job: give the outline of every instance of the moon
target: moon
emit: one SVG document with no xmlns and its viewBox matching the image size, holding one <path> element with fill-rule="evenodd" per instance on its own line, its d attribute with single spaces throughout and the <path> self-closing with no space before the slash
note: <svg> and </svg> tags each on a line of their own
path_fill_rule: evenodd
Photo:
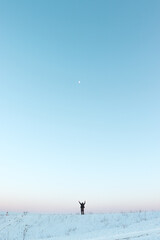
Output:
<svg viewBox="0 0 160 240">
<path fill-rule="evenodd" d="M 78 84 L 80 84 L 80 81 L 78 81 Z"/>
</svg>

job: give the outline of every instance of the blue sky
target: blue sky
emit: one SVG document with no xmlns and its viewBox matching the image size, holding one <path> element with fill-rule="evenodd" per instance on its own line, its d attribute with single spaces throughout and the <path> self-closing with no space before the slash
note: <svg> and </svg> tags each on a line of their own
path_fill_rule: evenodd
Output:
<svg viewBox="0 0 160 240">
<path fill-rule="evenodd" d="M 0 205 L 0 210 L 20 211 L 79 212 L 78 200 L 87 200 L 86 212 L 98 212 L 149 209 L 160 209 L 160 189 L 158 185 L 160 181 L 160 152 L 159 148 L 160 140 L 160 93 L 160 66 L 160 30 L 160 2 L 143 0 L 129 1 L 125 0 L 119 1 L 87 0 L 63 1 L 39 0 L 29 1 L 6 1 L 0 0 L 0 7 L 0 134 L 0 164 L 1 168 L 0 181 L 1 196 Z"/>
</svg>

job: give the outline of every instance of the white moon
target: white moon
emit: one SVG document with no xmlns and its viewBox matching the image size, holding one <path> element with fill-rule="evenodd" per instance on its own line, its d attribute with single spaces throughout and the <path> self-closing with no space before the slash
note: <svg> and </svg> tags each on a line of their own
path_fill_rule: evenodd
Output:
<svg viewBox="0 0 160 240">
<path fill-rule="evenodd" d="M 80 81 L 78 81 L 78 84 L 80 84 Z"/>
</svg>

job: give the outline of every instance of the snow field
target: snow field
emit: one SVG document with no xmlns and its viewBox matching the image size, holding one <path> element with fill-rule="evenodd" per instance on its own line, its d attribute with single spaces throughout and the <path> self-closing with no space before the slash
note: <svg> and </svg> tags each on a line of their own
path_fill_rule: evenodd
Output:
<svg viewBox="0 0 160 240">
<path fill-rule="evenodd" d="M 123 240 L 160 240 L 160 212 L 135 212 L 131 213 L 119 213 L 97 214 L 88 214 L 84 215 L 74 214 L 48 214 L 14 213 L 9 213 L 7 217 L 5 213 L 0 213 L 0 240 Z"/>
</svg>

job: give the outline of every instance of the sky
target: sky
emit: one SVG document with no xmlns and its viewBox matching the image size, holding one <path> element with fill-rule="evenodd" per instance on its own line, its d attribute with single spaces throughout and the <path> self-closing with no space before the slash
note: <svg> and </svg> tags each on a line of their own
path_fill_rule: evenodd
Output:
<svg viewBox="0 0 160 240">
<path fill-rule="evenodd" d="M 129 211 L 142 210 L 160 210 L 160 147 L 160 80 L 160 0 L 112 0 L 63 0 L 57 1 L 31 0 L 23 1 L 0 0 L 0 167 L 0 211 L 30 211 L 60 213 L 79 213 L 79 201 L 86 201 L 86 212 Z"/>
</svg>

